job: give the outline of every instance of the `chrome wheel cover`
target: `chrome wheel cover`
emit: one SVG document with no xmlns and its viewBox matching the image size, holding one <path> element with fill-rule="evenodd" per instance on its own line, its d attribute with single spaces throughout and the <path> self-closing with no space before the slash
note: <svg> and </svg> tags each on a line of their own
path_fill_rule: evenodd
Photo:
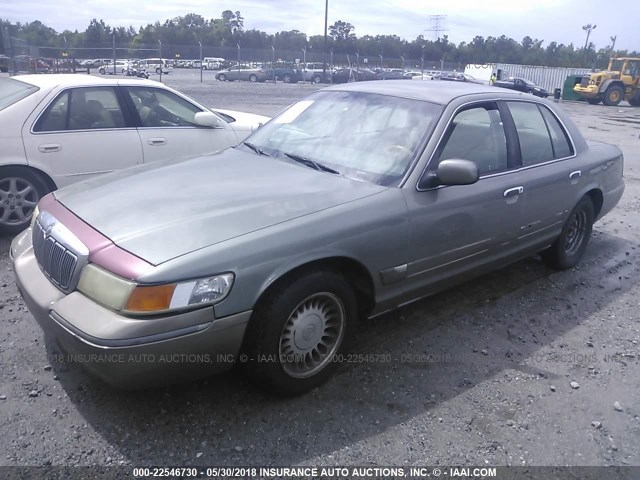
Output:
<svg viewBox="0 0 640 480">
<path fill-rule="evenodd" d="M 37 189 L 30 181 L 20 177 L 8 177 L 0 180 L 0 224 L 15 226 L 28 223 L 33 212 L 40 198 Z"/>
<path fill-rule="evenodd" d="M 346 315 L 343 303 L 336 295 L 328 292 L 322 292 L 311 295 L 297 305 L 286 321 L 280 336 L 279 347 L 279 361 L 286 374 L 294 378 L 308 378 L 318 373 L 329 363 L 341 344 L 344 334 Z"/>
</svg>

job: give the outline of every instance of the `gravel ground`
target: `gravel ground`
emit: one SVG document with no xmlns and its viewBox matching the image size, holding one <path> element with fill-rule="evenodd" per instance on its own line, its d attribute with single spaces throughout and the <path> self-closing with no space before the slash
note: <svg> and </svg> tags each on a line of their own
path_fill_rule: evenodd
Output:
<svg viewBox="0 0 640 480">
<path fill-rule="evenodd" d="M 591 245 L 580 267 L 560 273 L 547 270 L 537 258 L 528 259 L 361 325 L 354 353 L 388 354 L 389 362 L 346 364 L 328 384 L 302 397 L 284 400 L 266 396 L 238 376 L 232 374 L 166 389 L 135 392 L 117 391 L 88 376 L 79 367 L 58 361 L 58 349 L 46 340 L 16 291 L 8 249 L 10 239 L 0 239 L 0 465 L 268 465 L 308 464 L 329 465 L 640 465 L 640 338 L 638 316 L 640 297 L 638 195 L 640 191 L 640 109 L 567 103 L 563 105 L 588 137 L 618 144 L 625 153 L 627 190 L 618 208 L 595 226 Z M 217 83 L 209 71 L 200 85 L 197 72 L 175 72 L 162 80 L 207 105 L 271 115 L 316 89 L 313 85 Z"/>
</svg>

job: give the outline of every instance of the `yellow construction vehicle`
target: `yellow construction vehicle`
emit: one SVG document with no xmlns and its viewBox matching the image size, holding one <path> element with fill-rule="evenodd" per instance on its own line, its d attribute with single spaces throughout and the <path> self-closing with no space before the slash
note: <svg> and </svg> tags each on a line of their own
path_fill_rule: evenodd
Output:
<svg viewBox="0 0 640 480">
<path fill-rule="evenodd" d="M 583 77 L 580 83 L 574 87 L 574 91 L 591 104 L 597 104 L 601 101 L 606 105 L 613 106 L 618 105 L 622 100 L 626 100 L 633 106 L 640 106 L 640 58 L 622 57 L 618 58 L 612 57 L 606 71 L 597 72 Z"/>
</svg>

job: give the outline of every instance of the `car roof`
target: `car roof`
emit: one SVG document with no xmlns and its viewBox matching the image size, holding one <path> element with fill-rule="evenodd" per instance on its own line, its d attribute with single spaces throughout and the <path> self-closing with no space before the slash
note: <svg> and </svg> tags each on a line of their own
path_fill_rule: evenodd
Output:
<svg viewBox="0 0 640 480">
<path fill-rule="evenodd" d="M 165 88 L 163 84 L 155 81 L 136 78 L 135 79 L 113 78 L 109 78 L 83 74 L 38 74 L 34 75 L 18 75 L 11 78 L 45 89 L 49 88 L 53 88 L 61 85 L 69 87 L 108 85 L 114 86 L 119 85 L 150 85 Z"/>
<path fill-rule="evenodd" d="M 383 80 L 381 81 L 357 82 L 349 84 L 343 84 L 330 87 L 324 90 L 363 92 L 422 100 L 443 105 L 447 104 L 459 97 L 468 95 L 491 94 L 497 97 L 512 96 L 517 97 L 521 96 L 521 92 L 511 92 L 507 90 L 485 85 L 456 82 L 433 81 L 429 82 L 406 82 Z"/>
</svg>

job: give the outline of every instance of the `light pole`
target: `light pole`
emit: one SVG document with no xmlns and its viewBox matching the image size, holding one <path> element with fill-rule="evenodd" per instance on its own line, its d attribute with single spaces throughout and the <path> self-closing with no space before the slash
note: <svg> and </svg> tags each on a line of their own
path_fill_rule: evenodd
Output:
<svg viewBox="0 0 640 480">
<path fill-rule="evenodd" d="M 200 83 L 204 82 L 203 81 L 203 52 L 202 43 L 203 42 L 199 41 L 199 46 L 200 66 Z"/>
<path fill-rule="evenodd" d="M 162 75 L 164 64 L 163 66 L 162 55 L 162 44 L 161 40 L 158 40 L 159 46 L 159 54 L 160 62 L 159 71 L 160 69 L 159 76 L 159 80 L 161 83 L 162 79 Z"/>
<path fill-rule="evenodd" d="M 587 49 L 590 35 L 591 31 L 595 29 L 598 26 L 596 25 L 587 24 L 587 25 L 582 26 L 582 29 L 587 32 L 584 49 L 584 62 L 586 66 L 587 56 Z"/>
<path fill-rule="evenodd" d="M 382 53 L 379 54 L 380 62 L 380 67 L 382 70 L 383 66 L 383 57 Z"/>
<path fill-rule="evenodd" d="M 425 46 L 424 43 L 421 47 L 421 73 L 423 77 L 424 75 L 424 50 Z"/>
<path fill-rule="evenodd" d="M 240 46 L 238 42 L 237 44 L 237 62 L 239 66 L 240 63 Z"/>
<path fill-rule="evenodd" d="M 324 34 L 324 51 L 323 74 L 323 79 L 326 78 L 326 72 L 327 64 L 326 66 L 327 46 L 327 41 L 328 19 L 328 0 L 325 0 L 325 11 Z M 331 52 L 331 57 L 333 54 L 333 52 Z"/>
</svg>

